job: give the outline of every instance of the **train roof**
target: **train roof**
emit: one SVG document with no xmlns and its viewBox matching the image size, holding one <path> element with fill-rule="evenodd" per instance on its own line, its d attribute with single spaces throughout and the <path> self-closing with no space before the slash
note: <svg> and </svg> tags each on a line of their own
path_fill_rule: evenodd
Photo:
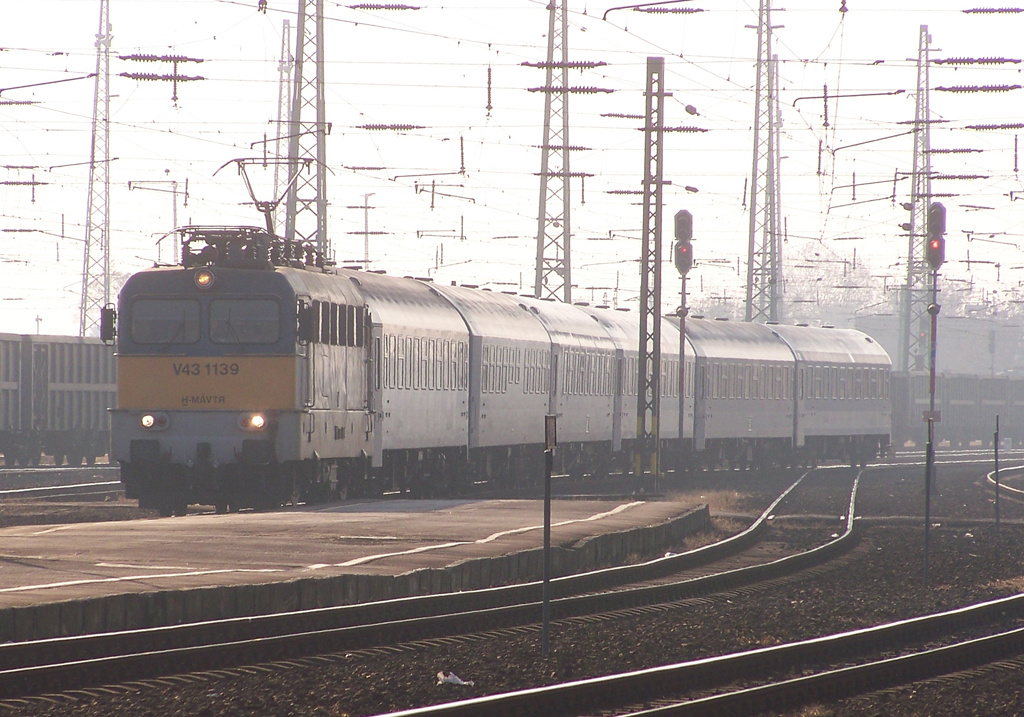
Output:
<svg viewBox="0 0 1024 717">
<path fill-rule="evenodd" d="M 514 337 L 518 340 L 528 341 L 549 342 L 549 337 L 547 331 L 536 315 L 516 297 L 505 294 L 457 286 L 440 285 L 433 285 L 432 289 L 449 301 L 461 314 L 473 335 L 484 337 Z"/>
<path fill-rule="evenodd" d="M 793 352 L 781 338 L 771 330 L 777 327 L 769 327 L 762 324 L 747 322 L 738 322 L 687 318 L 685 326 L 687 336 L 697 356 L 726 360 L 758 360 L 792 362 L 794 358 Z"/>
<path fill-rule="evenodd" d="M 556 301 L 549 301 L 528 297 L 518 297 L 517 299 L 527 310 L 536 315 L 547 330 L 553 343 L 560 345 L 575 345 L 585 348 L 614 350 L 614 343 L 606 330 L 585 311 L 581 307 Z"/>
<path fill-rule="evenodd" d="M 640 313 L 635 311 L 623 311 L 580 305 L 581 310 L 591 315 L 608 333 L 619 348 L 627 355 L 635 356 L 639 354 Z M 663 321 L 661 327 L 661 348 L 662 356 L 676 357 L 678 353 L 678 322 L 674 323 Z"/>
<path fill-rule="evenodd" d="M 368 272 L 339 269 L 337 275 L 357 287 L 371 313 L 371 321 L 391 327 L 414 327 L 420 331 L 452 331 L 463 334 L 467 333 L 467 326 L 454 306 L 438 292 L 433 285 L 412 279 L 401 278 Z"/>
<path fill-rule="evenodd" d="M 891 366 L 891 359 L 880 344 L 863 332 L 852 329 L 773 325 L 769 327 L 789 345 L 798 361 L 819 363 Z"/>
</svg>

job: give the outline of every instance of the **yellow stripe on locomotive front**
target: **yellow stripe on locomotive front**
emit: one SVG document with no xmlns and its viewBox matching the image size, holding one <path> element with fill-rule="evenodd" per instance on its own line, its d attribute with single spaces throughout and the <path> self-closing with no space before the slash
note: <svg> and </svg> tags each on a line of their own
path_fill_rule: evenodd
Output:
<svg viewBox="0 0 1024 717">
<path fill-rule="evenodd" d="M 117 360 L 117 408 L 122 409 L 159 410 L 294 410 L 300 408 L 298 373 L 298 358 L 294 356 L 212 356 L 208 357 L 168 356 L 119 356 Z"/>
</svg>

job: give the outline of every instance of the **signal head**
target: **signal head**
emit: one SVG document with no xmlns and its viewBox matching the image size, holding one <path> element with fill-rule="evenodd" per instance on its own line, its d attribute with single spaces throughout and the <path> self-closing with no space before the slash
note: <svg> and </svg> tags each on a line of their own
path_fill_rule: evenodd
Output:
<svg viewBox="0 0 1024 717">
<path fill-rule="evenodd" d="M 676 242 L 673 248 L 673 257 L 674 263 L 681 276 L 685 276 L 692 266 L 693 258 L 692 243 L 688 240 L 681 240 Z"/>
<path fill-rule="evenodd" d="M 928 238 L 926 246 L 926 257 L 930 267 L 934 270 L 938 270 L 945 260 L 945 238 L 941 236 L 932 236 Z"/>
<path fill-rule="evenodd" d="M 693 218 L 690 212 L 686 210 L 680 210 L 674 215 L 675 231 L 675 238 L 679 241 L 690 241 L 692 238 L 692 232 Z"/>
</svg>

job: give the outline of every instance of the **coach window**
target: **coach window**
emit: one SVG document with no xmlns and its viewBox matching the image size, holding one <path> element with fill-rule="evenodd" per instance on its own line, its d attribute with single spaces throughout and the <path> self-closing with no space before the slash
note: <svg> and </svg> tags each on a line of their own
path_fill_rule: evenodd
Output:
<svg viewBox="0 0 1024 717">
<path fill-rule="evenodd" d="M 320 323 L 320 343 L 330 345 L 331 341 L 331 317 L 332 311 L 330 302 L 321 302 L 320 307 L 321 314 Z"/>
<path fill-rule="evenodd" d="M 385 353 L 383 359 L 386 370 L 385 377 L 385 386 L 393 389 L 396 385 L 396 370 L 397 364 L 396 337 L 392 334 L 385 336 Z"/>
<path fill-rule="evenodd" d="M 131 304 L 131 337 L 137 343 L 148 344 L 195 343 L 200 337 L 199 320 L 200 309 L 197 301 L 190 299 L 138 299 Z"/>
<path fill-rule="evenodd" d="M 356 308 L 344 305 L 337 305 L 337 345 L 342 346 L 347 346 L 351 345 L 348 341 L 348 335 L 349 317 L 350 311 Z"/>
<path fill-rule="evenodd" d="M 497 365 L 497 378 L 496 393 L 505 393 L 507 389 L 508 379 L 507 365 L 508 357 L 508 346 L 498 346 Z"/>
<path fill-rule="evenodd" d="M 344 307 L 335 304 L 331 304 L 330 321 L 330 344 L 335 346 L 340 344 L 338 331 L 339 325 L 339 314 L 344 311 Z"/>
<path fill-rule="evenodd" d="M 457 345 L 457 386 L 458 390 L 465 390 L 467 386 L 467 343 L 459 341 Z"/>
</svg>

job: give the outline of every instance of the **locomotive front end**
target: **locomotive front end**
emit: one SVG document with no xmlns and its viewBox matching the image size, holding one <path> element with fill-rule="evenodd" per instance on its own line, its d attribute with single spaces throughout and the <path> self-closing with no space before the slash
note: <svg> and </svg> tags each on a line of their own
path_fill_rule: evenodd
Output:
<svg viewBox="0 0 1024 717">
<path fill-rule="evenodd" d="M 306 383 L 310 367 L 305 345 L 299 339 L 298 314 L 304 304 L 294 285 L 292 269 L 272 262 L 264 242 L 273 239 L 257 230 L 225 232 L 206 239 L 213 251 L 187 255 L 182 267 L 156 267 L 132 276 L 121 291 L 118 314 L 117 407 L 112 412 L 112 460 L 119 461 L 126 496 L 165 515 L 183 513 L 190 502 L 215 506 L 219 512 L 246 507 L 270 508 L 305 497 L 306 483 L 323 478 L 315 465 L 316 451 L 305 448 L 310 420 Z"/>
</svg>

